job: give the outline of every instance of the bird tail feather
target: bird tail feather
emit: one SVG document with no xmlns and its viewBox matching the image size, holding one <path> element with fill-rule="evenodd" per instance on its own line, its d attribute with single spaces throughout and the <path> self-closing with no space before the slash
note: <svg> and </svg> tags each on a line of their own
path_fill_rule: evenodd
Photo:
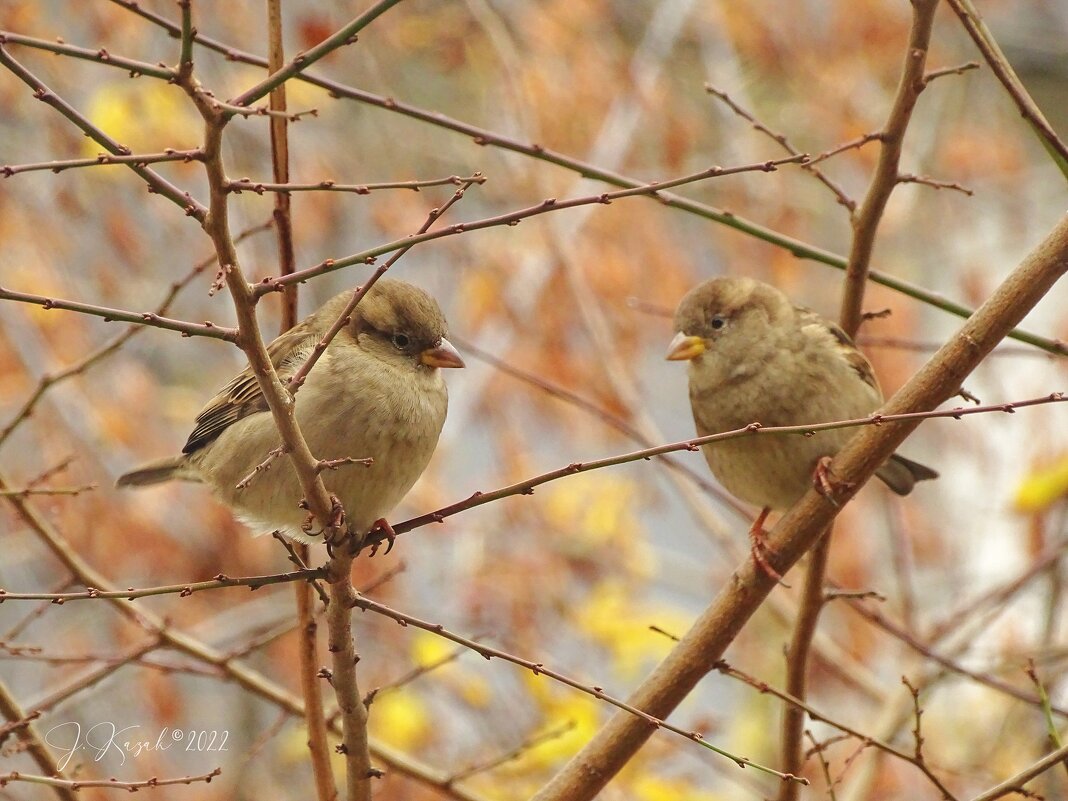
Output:
<svg viewBox="0 0 1068 801">
<path fill-rule="evenodd" d="M 132 487 L 147 486 L 172 480 L 196 480 L 186 472 L 186 462 L 184 456 L 174 456 L 154 461 L 144 465 L 119 477 L 116 482 L 116 487 Z"/>
<path fill-rule="evenodd" d="M 899 495 L 906 495 L 910 493 L 918 481 L 936 479 L 940 475 L 931 468 L 896 454 L 893 454 L 889 460 L 876 471 L 876 475 L 894 492 Z"/>
</svg>

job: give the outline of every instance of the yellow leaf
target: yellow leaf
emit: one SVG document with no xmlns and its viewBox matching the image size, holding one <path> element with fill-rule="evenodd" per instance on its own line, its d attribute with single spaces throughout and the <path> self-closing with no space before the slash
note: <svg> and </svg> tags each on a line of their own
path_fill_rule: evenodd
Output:
<svg viewBox="0 0 1068 801">
<path fill-rule="evenodd" d="M 683 780 L 665 778 L 648 775 L 642 775 L 633 780 L 630 784 L 631 797 L 639 801 L 669 801 L 669 799 L 685 799 L 689 801 L 718 801 L 723 796 L 697 790 L 689 783 Z"/>
<path fill-rule="evenodd" d="M 609 650 L 621 675 L 628 678 L 638 675 L 650 661 L 660 659 L 672 645 L 670 639 L 650 629 L 650 625 L 654 624 L 669 632 L 683 632 L 689 628 L 689 619 L 676 610 L 661 606 L 645 606 L 635 601 L 632 587 L 620 581 L 606 581 L 597 585 L 577 611 L 577 623 L 596 640 Z"/>
<path fill-rule="evenodd" d="M 410 749 L 420 745 L 430 730 L 430 715 L 424 702 L 417 695 L 402 690 L 385 694 L 376 698 L 370 708 L 369 729 L 373 735 L 379 737 L 388 743 L 402 749 Z"/>
<path fill-rule="evenodd" d="M 188 149 L 197 145 L 200 132 L 197 115 L 179 88 L 159 81 L 145 81 L 107 82 L 100 85 L 90 97 L 87 109 L 89 118 L 109 136 L 138 153 L 161 151 L 166 147 Z M 101 146 L 87 137 L 84 146 L 85 154 L 90 157 L 102 152 Z"/>
<path fill-rule="evenodd" d="M 428 632 L 421 631 L 413 639 L 411 650 L 413 660 L 419 665 L 425 666 L 437 663 L 447 658 L 454 653 L 457 646 L 449 641 Z"/>
<path fill-rule="evenodd" d="M 1056 502 L 1068 496 L 1068 453 L 1058 459 L 1034 470 L 1021 481 L 1015 493 L 1014 504 L 1017 511 L 1035 513 L 1043 511 Z"/>
<path fill-rule="evenodd" d="M 601 473 L 576 476 L 566 481 L 556 483 L 549 489 L 544 506 L 545 514 L 549 523 L 569 534 L 567 542 L 578 550 L 580 554 L 610 546 L 623 554 L 627 563 L 639 573 L 646 573 L 652 569 L 652 554 L 645 548 L 638 534 L 643 530 L 633 510 L 635 503 L 641 499 L 641 486 L 626 477 Z"/>
</svg>

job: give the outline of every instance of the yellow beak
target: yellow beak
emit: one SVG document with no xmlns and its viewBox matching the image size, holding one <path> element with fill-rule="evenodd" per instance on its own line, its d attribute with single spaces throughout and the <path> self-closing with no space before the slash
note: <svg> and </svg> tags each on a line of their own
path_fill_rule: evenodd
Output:
<svg viewBox="0 0 1068 801">
<path fill-rule="evenodd" d="M 447 339 L 442 338 L 436 346 L 425 350 L 421 352 L 419 358 L 422 363 L 431 367 L 440 368 L 464 368 L 465 364 L 459 352 Z"/>
<path fill-rule="evenodd" d="M 701 337 L 684 335 L 681 331 L 673 338 L 664 359 L 671 360 L 691 360 L 705 352 L 706 348 L 705 340 Z"/>
</svg>

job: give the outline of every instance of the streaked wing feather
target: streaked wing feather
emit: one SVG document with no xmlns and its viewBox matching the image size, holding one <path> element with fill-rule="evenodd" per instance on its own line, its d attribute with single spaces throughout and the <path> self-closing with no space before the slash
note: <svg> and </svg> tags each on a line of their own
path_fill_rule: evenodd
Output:
<svg viewBox="0 0 1068 801">
<path fill-rule="evenodd" d="M 795 306 L 801 322 L 802 330 L 816 331 L 820 334 L 828 334 L 836 340 L 839 346 L 837 350 L 840 355 L 865 383 L 881 395 L 881 391 L 872 367 L 869 361 L 855 346 L 852 340 L 840 326 L 824 318 L 806 307 Z"/>
<path fill-rule="evenodd" d="M 247 366 L 213 397 L 196 418 L 196 425 L 183 448 L 183 453 L 191 453 L 212 441 L 225 429 L 242 418 L 265 411 L 269 408 L 251 368 Z M 268 353 L 280 379 L 285 383 L 307 358 L 316 343 L 315 335 L 302 323 L 274 340 L 268 347 Z"/>
</svg>

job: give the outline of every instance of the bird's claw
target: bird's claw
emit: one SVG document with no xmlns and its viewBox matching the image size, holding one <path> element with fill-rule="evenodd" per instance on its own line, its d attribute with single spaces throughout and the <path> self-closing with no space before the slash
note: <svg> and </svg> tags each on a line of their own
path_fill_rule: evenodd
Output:
<svg viewBox="0 0 1068 801">
<path fill-rule="evenodd" d="M 828 456 L 823 456 L 817 462 L 813 474 L 813 487 L 835 508 L 841 507 L 835 496 L 839 490 L 852 486 L 852 482 L 846 482 L 838 478 L 833 472 L 830 467 L 832 459 Z"/>
<path fill-rule="evenodd" d="M 768 559 L 768 555 L 776 552 L 767 544 L 767 533 L 764 529 L 763 525 L 769 513 L 769 509 L 763 509 L 750 528 L 749 533 L 751 544 L 751 555 L 757 566 L 769 577 L 773 579 L 782 586 L 789 588 L 782 575 L 773 567 Z"/>
<path fill-rule="evenodd" d="M 382 534 L 387 545 L 383 555 L 388 555 L 394 546 L 397 535 L 389 522 L 384 518 L 379 518 L 375 523 L 371 530 L 371 534 L 378 532 Z M 374 557 L 381 546 L 383 540 L 381 539 L 373 543 L 368 557 Z"/>
</svg>

